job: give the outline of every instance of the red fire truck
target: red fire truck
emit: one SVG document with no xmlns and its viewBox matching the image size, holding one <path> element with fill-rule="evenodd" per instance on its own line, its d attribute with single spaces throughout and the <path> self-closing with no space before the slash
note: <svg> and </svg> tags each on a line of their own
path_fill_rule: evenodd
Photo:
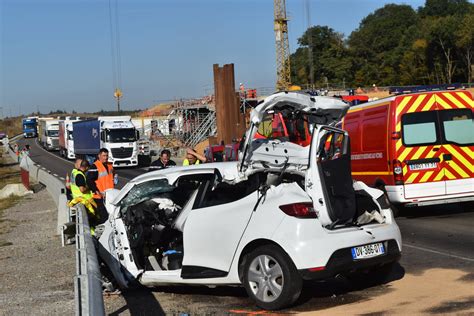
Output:
<svg viewBox="0 0 474 316">
<path fill-rule="evenodd" d="M 351 107 L 343 121 L 343 129 L 347 130 L 351 138 L 352 162 L 352 174 L 354 179 L 361 180 L 368 184 L 385 190 L 392 204 L 411 206 L 448 203 L 474 200 L 474 125 L 473 120 L 474 102 L 471 94 L 466 91 L 437 91 L 394 96 Z"/>
</svg>

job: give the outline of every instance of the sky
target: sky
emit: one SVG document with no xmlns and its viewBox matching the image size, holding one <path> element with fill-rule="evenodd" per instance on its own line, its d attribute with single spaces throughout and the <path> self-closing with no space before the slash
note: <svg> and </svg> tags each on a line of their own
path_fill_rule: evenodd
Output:
<svg viewBox="0 0 474 316">
<path fill-rule="evenodd" d="M 246 88 L 274 87 L 276 79 L 275 47 L 273 24 L 273 0 L 1 0 L 0 1 L 0 117 L 30 113 L 38 110 L 43 113 L 58 109 L 82 111 L 114 110 L 117 104 L 113 96 L 115 88 L 113 58 L 120 51 L 111 49 L 111 42 L 120 44 L 122 109 L 142 109 L 167 100 L 195 97 L 213 93 L 213 64 L 234 63 L 236 84 L 243 82 Z M 358 27 L 361 19 L 387 3 L 409 4 L 416 8 L 424 4 L 424 0 L 309 0 L 311 25 L 326 25 L 347 36 Z M 289 19 L 290 52 L 297 50 L 297 40 L 308 26 L 304 0 L 286 0 Z M 119 41 L 112 41 L 110 12 L 114 31 L 118 25 Z M 115 7 L 119 23 L 115 23 Z"/>
</svg>

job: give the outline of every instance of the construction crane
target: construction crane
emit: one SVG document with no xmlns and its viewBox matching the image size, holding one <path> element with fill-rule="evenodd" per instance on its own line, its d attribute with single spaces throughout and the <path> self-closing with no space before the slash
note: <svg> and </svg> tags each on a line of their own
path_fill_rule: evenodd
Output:
<svg viewBox="0 0 474 316">
<path fill-rule="evenodd" d="M 286 0 L 274 0 L 274 26 L 276 45 L 277 78 L 276 87 L 277 91 L 288 90 L 291 85 L 290 58 L 288 34 L 288 21 L 286 13 Z"/>
</svg>

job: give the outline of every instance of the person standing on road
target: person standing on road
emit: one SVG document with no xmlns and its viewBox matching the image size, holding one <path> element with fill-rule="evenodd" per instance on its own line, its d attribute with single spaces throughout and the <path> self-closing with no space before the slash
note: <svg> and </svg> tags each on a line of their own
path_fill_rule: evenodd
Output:
<svg viewBox="0 0 474 316">
<path fill-rule="evenodd" d="M 194 150 L 190 148 L 187 149 L 186 159 L 184 159 L 183 164 L 183 166 L 196 165 L 201 163 L 205 163 L 207 159 L 206 158 L 206 157 L 198 153 Z"/>
<path fill-rule="evenodd" d="M 97 205 L 93 198 L 93 194 L 87 186 L 86 177 L 86 173 L 90 166 L 87 160 L 80 158 L 76 158 L 75 164 L 75 168 L 71 171 L 70 188 L 72 196 L 72 200 L 69 202 L 69 206 L 72 206 L 78 203 L 82 203 L 86 208 L 89 221 L 89 225 L 91 229 L 91 234 L 94 235 L 95 227 L 98 222 L 98 218 L 96 214 Z"/>
<path fill-rule="evenodd" d="M 75 164 L 75 168 L 72 170 L 71 175 L 70 183 L 72 198 L 82 197 L 87 200 L 92 199 L 93 195 L 91 191 L 87 186 L 86 179 L 86 173 L 90 166 L 87 160 L 84 160 L 80 158 L 77 158 Z"/>
<path fill-rule="evenodd" d="M 171 154 L 170 150 L 166 149 L 165 149 L 161 151 L 159 159 L 158 159 L 151 163 L 149 168 L 148 171 L 151 171 L 164 169 L 172 166 L 176 166 L 176 162 L 170 159 L 171 155 Z"/>
<path fill-rule="evenodd" d="M 20 158 L 19 154 L 20 156 L 19 148 L 18 144 L 15 143 L 13 150 L 14 150 L 15 154 L 17 157 L 17 161 L 18 163 L 20 162 Z"/>
<path fill-rule="evenodd" d="M 107 212 L 104 205 L 104 198 L 106 190 L 113 189 L 115 185 L 116 176 L 113 168 L 112 163 L 108 162 L 109 151 L 105 148 L 101 148 L 99 151 L 98 158 L 94 163 L 88 170 L 86 179 L 87 185 L 93 193 L 93 198 L 97 205 L 97 209 L 99 220 L 99 224 L 105 222 L 108 216 Z"/>
</svg>

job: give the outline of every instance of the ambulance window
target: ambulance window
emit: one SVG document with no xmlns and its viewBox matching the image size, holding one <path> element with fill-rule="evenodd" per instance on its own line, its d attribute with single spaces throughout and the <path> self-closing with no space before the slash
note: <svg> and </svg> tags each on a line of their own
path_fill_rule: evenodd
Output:
<svg viewBox="0 0 474 316">
<path fill-rule="evenodd" d="M 447 110 L 439 111 L 440 116 L 440 120 L 442 123 L 443 128 L 445 141 L 448 143 L 453 143 L 457 144 L 462 145 L 474 144 L 474 124 L 472 112 L 470 109 L 457 109 L 453 110 Z"/>
<path fill-rule="evenodd" d="M 405 146 L 412 146 L 434 144 L 438 143 L 437 122 L 437 116 L 435 111 L 430 111 L 428 112 L 420 112 L 404 114 L 402 117 L 402 128 L 403 142 Z"/>
</svg>

